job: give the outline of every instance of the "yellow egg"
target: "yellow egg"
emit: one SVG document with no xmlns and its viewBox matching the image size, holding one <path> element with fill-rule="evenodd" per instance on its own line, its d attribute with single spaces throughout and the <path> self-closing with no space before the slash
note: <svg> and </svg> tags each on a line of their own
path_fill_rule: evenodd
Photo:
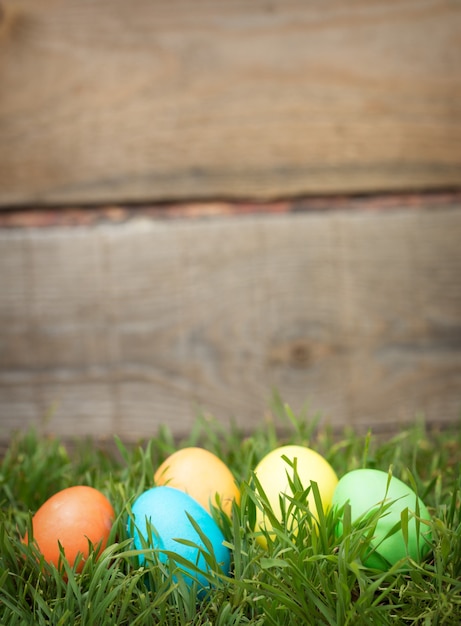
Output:
<svg viewBox="0 0 461 626">
<path fill-rule="evenodd" d="M 262 459 L 255 469 L 255 474 L 263 490 L 266 495 L 272 511 L 278 521 L 282 521 L 282 512 L 280 504 L 280 496 L 286 496 L 293 497 L 293 492 L 290 486 L 290 481 L 295 476 L 293 466 L 295 464 L 297 475 L 303 488 L 306 489 L 311 486 L 311 481 L 317 483 L 322 502 L 324 513 L 330 507 L 334 491 L 338 482 L 337 475 L 329 463 L 317 452 L 307 447 L 296 445 L 286 445 L 273 450 Z M 271 525 L 265 513 L 258 508 L 256 516 L 256 527 L 261 529 L 270 530 Z M 318 520 L 318 514 L 313 492 L 311 488 L 307 497 L 307 503 L 314 519 Z M 288 521 L 289 530 L 296 530 L 296 522 L 294 513 Z M 265 535 L 257 535 L 257 540 L 263 547 L 267 547 L 267 541 Z M 286 509 L 290 503 L 286 498 Z"/>
<path fill-rule="evenodd" d="M 240 502 L 240 492 L 235 482 L 233 474 L 223 461 L 214 454 L 204 448 L 196 447 L 188 447 L 179 450 L 168 457 L 159 467 L 155 473 L 154 480 L 157 486 L 166 485 L 186 492 L 211 513 L 212 507 L 219 507 L 230 516 L 233 501 Z"/>
</svg>

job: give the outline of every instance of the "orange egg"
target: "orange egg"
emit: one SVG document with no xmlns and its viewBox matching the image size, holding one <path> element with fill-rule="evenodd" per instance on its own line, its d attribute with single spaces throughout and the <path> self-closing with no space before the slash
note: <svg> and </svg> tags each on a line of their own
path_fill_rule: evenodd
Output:
<svg viewBox="0 0 461 626">
<path fill-rule="evenodd" d="M 224 462 L 208 450 L 197 447 L 188 447 L 177 451 L 168 457 L 159 467 L 155 473 L 154 480 L 157 486 L 162 486 L 166 485 L 186 492 L 203 506 L 210 513 L 213 507 L 219 507 L 230 516 L 233 501 L 240 502 L 240 492 L 235 482 L 234 476 Z"/>
<path fill-rule="evenodd" d="M 46 561 L 58 567 L 60 558 L 59 542 L 63 548 L 67 561 L 73 566 L 79 554 L 83 556 L 76 569 L 80 572 L 89 553 L 89 540 L 100 552 L 106 546 L 115 515 L 112 505 L 106 497 L 97 489 L 87 486 L 74 486 L 65 489 L 53 495 L 41 506 L 32 518 L 33 537 Z"/>
</svg>

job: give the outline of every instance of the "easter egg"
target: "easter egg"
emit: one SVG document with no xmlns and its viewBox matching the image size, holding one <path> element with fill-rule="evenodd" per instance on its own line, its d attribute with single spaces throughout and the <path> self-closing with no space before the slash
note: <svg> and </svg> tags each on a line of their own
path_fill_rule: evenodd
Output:
<svg viewBox="0 0 461 626">
<path fill-rule="evenodd" d="M 317 483 L 324 512 L 329 508 L 334 491 L 338 482 L 337 475 L 329 463 L 317 452 L 307 447 L 296 445 L 286 445 L 273 450 L 262 459 L 256 467 L 254 473 L 268 499 L 272 511 L 278 521 L 282 521 L 282 510 L 280 504 L 280 496 L 294 497 L 290 482 L 295 476 L 294 467 L 303 488 L 307 490 L 311 485 L 311 481 Z M 257 527 L 263 529 L 270 530 L 270 523 L 265 512 L 258 508 L 256 514 Z M 307 495 L 307 505 L 314 518 L 318 520 L 318 512 L 312 488 Z M 293 530 L 297 525 L 293 514 L 287 522 L 289 530 Z M 257 535 L 257 540 L 263 547 L 267 547 L 267 541 L 265 535 Z M 286 498 L 286 507 L 290 501 Z"/>
<path fill-rule="evenodd" d="M 370 544 L 371 549 L 364 556 L 363 561 L 366 566 L 386 571 L 391 566 L 407 556 L 419 562 L 429 551 L 430 531 L 427 525 L 416 520 L 415 514 L 418 507 L 420 520 L 431 520 L 427 509 L 423 502 L 409 486 L 394 476 L 390 478 L 388 473 L 381 470 L 371 469 L 357 469 L 347 473 L 340 479 L 333 496 L 333 506 L 342 508 L 348 501 L 351 508 L 351 522 L 355 521 L 363 516 L 371 516 L 384 506 L 375 527 L 373 538 Z M 400 526 L 402 512 L 408 508 L 408 529 L 403 532 Z M 339 536 L 343 530 L 341 520 L 336 531 Z M 397 524 L 398 531 L 388 535 Z"/>
<path fill-rule="evenodd" d="M 168 486 L 178 489 L 187 493 L 200 503 L 204 508 L 211 512 L 212 507 L 219 507 L 230 516 L 233 501 L 240 502 L 240 492 L 235 482 L 233 474 L 223 461 L 214 454 L 204 448 L 196 447 L 188 447 L 179 450 L 172 454 L 159 466 L 154 476 L 156 486 Z"/>
<path fill-rule="evenodd" d="M 132 518 L 128 523 L 128 535 L 133 538 L 136 550 L 155 549 L 159 562 L 168 563 L 169 555 L 163 551 L 172 552 L 191 563 L 190 568 L 182 562 L 178 565 L 185 574 L 184 579 L 189 587 L 196 579 L 199 591 L 209 586 L 205 574 L 211 570 L 204 553 L 209 553 L 206 543 L 211 544 L 214 557 L 222 573 L 228 574 L 230 567 L 230 551 L 224 544 L 224 537 L 219 527 L 209 512 L 187 493 L 168 486 L 158 486 L 145 491 L 137 498 L 132 507 Z M 146 562 L 146 554 L 140 554 L 138 559 L 141 566 Z M 190 519 L 193 519 L 200 530 L 199 534 Z M 198 573 L 193 565 L 199 569 Z M 201 535 L 206 538 L 205 542 Z"/>
<path fill-rule="evenodd" d="M 58 567 L 61 556 L 59 547 L 61 543 L 66 558 L 72 567 L 75 563 L 79 554 L 82 557 L 77 566 L 77 571 L 81 571 L 90 551 L 89 542 L 97 549 L 98 553 L 104 549 L 107 543 L 115 515 L 112 505 L 106 497 L 97 489 L 87 486 L 73 486 L 62 490 L 53 495 L 40 507 L 32 518 L 33 538 L 46 561 Z"/>
</svg>

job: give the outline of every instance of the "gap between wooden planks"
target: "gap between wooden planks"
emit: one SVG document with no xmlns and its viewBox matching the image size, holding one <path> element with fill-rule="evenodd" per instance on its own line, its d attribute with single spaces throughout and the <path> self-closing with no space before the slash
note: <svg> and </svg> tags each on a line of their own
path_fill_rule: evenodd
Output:
<svg viewBox="0 0 461 626">
<path fill-rule="evenodd" d="M 456 206 L 461 203 L 461 190 L 446 190 L 433 192 L 342 195 L 303 196 L 267 201 L 259 201 L 244 199 L 230 201 L 222 199 L 183 202 L 115 203 L 111 205 L 41 206 L 4 207 L 0 214 L 0 228 L 9 228 L 95 225 L 99 223 L 121 223 L 144 216 L 155 219 L 173 219 L 184 218 L 189 219 L 234 216 L 313 212 L 328 212 L 341 210 L 390 211 L 397 209 L 420 209 L 430 210 L 445 206 Z"/>
</svg>

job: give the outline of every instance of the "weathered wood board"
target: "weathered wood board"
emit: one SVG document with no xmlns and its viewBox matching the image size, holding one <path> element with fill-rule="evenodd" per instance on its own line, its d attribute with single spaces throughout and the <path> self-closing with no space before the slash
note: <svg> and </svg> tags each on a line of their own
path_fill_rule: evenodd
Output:
<svg viewBox="0 0 461 626">
<path fill-rule="evenodd" d="M 395 208 L 384 211 L 356 210 L 190 219 L 154 219 L 135 216 L 123 223 L 103 223 L 86 226 L 0 229 L 0 435 L 30 424 L 57 434 L 109 437 L 114 433 L 130 438 L 152 435 L 163 422 L 179 434 L 190 429 L 200 407 L 227 425 L 232 419 L 247 431 L 263 420 L 273 388 L 298 412 L 306 402 L 312 415 L 319 411 L 323 420 L 334 425 L 395 429 L 420 415 L 441 423 L 458 419 L 461 409 L 461 204 L 446 205 L 442 202 L 429 209 Z"/>
<path fill-rule="evenodd" d="M 461 2 L 440 0 L 367 0 L 315 2 L 311 0 L 234 2 L 135 0 L 2 0 L 0 16 L 0 206 L 122 202 L 204 198 L 275 198 L 300 194 L 448 188 L 461 186 Z"/>
</svg>

